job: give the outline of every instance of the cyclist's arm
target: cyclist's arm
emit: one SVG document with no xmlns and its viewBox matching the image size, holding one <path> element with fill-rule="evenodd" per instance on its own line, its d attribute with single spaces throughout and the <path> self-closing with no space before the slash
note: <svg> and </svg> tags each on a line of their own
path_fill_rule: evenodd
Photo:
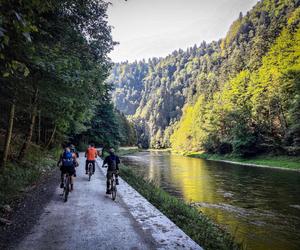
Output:
<svg viewBox="0 0 300 250">
<path fill-rule="evenodd" d="M 121 163 L 119 157 L 117 155 L 116 160 L 116 169 L 119 170 L 119 164 Z"/>
<path fill-rule="evenodd" d="M 104 167 L 104 165 L 108 163 L 108 158 L 106 157 L 103 162 L 102 167 Z"/>
</svg>

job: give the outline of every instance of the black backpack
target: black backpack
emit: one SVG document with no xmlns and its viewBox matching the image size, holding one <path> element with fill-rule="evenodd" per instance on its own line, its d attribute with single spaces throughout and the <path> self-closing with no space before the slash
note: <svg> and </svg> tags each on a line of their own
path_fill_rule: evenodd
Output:
<svg viewBox="0 0 300 250">
<path fill-rule="evenodd" d="M 110 156 L 110 162 L 109 171 L 113 171 L 117 170 L 117 160 L 116 156 Z"/>
</svg>

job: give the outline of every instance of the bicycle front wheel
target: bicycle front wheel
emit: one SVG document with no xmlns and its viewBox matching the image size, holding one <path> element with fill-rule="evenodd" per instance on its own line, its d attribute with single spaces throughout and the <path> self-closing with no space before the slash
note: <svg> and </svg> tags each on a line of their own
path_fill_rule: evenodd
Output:
<svg viewBox="0 0 300 250">
<path fill-rule="evenodd" d="M 117 188 L 116 190 L 116 185 L 115 181 L 112 181 L 112 189 L 111 187 L 112 200 L 115 200 L 116 198 Z"/>
</svg>

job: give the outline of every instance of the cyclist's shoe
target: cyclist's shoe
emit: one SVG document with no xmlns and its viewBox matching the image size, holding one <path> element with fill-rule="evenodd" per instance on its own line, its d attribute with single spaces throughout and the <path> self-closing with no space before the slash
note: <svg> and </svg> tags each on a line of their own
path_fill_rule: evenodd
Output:
<svg viewBox="0 0 300 250">
<path fill-rule="evenodd" d="M 106 194 L 111 194 L 111 192 L 112 191 L 108 190 L 107 189 Z"/>
<path fill-rule="evenodd" d="M 60 188 L 64 188 L 64 183 L 62 182 L 61 181 Z"/>
<path fill-rule="evenodd" d="M 71 188 L 70 191 L 72 192 L 74 190 L 73 185 L 74 184 L 71 184 Z"/>
<path fill-rule="evenodd" d="M 120 180 L 116 179 L 116 185 L 119 185 L 119 181 Z"/>
</svg>

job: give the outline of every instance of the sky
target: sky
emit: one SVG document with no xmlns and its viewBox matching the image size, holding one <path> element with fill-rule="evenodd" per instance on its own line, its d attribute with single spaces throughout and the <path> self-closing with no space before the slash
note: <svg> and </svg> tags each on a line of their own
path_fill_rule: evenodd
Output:
<svg viewBox="0 0 300 250">
<path fill-rule="evenodd" d="M 108 10 L 108 22 L 113 27 L 112 34 L 114 41 L 121 43 L 116 46 L 109 56 L 115 62 L 127 61 L 131 62 L 154 57 L 163 57 L 180 48 L 185 49 L 195 44 L 199 45 L 203 41 L 209 42 L 213 40 L 217 40 L 224 37 L 232 22 L 238 18 L 240 11 L 244 14 L 254 6 L 257 0 L 126 0 L 111 0 L 111 4 Z"/>
</svg>

